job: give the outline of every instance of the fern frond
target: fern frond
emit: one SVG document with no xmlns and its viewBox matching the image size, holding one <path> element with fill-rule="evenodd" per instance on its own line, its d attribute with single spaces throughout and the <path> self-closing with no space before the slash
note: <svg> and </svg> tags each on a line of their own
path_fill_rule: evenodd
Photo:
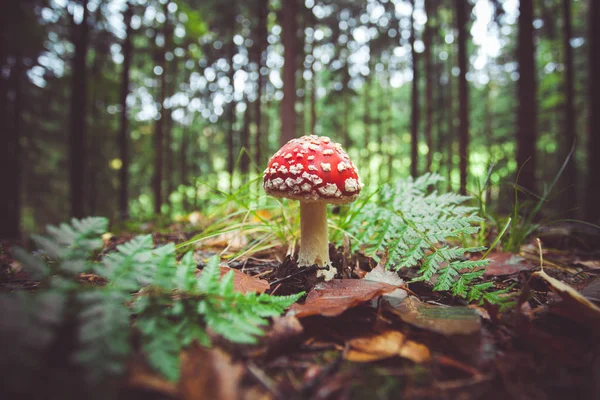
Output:
<svg viewBox="0 0 600 400">
<path fill-rule="evenodd" d="M 387 251 L 388 255 L 387 267 L 394 269 L 418 266 L 418 276 L 413 281 L 430 281 L 437 276 L 434 290 L 452 291 L 454 295 L 480 300 L 487 289 L 476 287 L 471 291 L 471 287 L 481 275 L 470 272 L 475 268 L 486 265 L 487 261 L 476 261 L 464 260 L 466 254 L 483 251 L 484 247 L 475 247 L 465 248 L 449 245 L 450 241 L 455 241 L 478 232 L 481 219 L 476 213 L 476 208 L 464 204 L 470 197 L 452 193 L 440 193 L 431 189 L 445 179 L 437 174 L 426 174 L 415 179 L 411 178 L 397 181 L 394 185 L 384 185 L 378 190 L 376 199 L 365 203 L 358 202 L 348 211 L 352 216 L 352 225 L 340 226 L 358 240 L 353 243 L 353 251 L 361 249 L 367 254 L 376 258 L 377 253 Z"/>
</svg>

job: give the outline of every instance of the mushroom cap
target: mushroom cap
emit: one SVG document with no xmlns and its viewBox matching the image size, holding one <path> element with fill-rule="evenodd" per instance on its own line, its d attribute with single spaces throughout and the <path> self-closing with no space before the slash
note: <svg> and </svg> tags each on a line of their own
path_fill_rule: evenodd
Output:
<svg viewBox="0 0 600 400">
<path fill-rule="evenodd" d="M 360 192 L 363 186 L 355 166 L 339 143 L 335 143 L 329 138 L 324 136 L 310 135 L 291 140 L 272 156 L 263 175 L 263 186 L 266 193 L 273 196 L 294 199 L 309 202 L 322 202 L 342 204 L 354 201 Z"/>
</svg>

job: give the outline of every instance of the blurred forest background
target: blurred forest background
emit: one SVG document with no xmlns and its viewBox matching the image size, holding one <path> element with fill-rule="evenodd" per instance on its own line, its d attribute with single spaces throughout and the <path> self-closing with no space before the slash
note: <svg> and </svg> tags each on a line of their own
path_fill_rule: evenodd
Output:
<svg viewBox="0 0 600 400">
<path fill-rule="evenodd" d="M 487 200 L 499 213 L 511 212 L 515 182 L 534 199 L 565 168 L 544 210 L 555 218 L 576 218 L 596 222 L 600 213 L 600 99 L 600 3 L 596 0 L 338 0 L 3 0 L 0 16 L 0 129 L 2 136 L 0 147 L 0 238 L 12 238 L 73 216 L 97 215 L 140 220 L 204 210 L 212 186 L 230 192 L 262 173 L 268 159 L 287 139 L 309 133 L 331 136 L 348 150 L 369 190 L 391 179 L 433 171 L 448 177 L 447 190 L 476 193 L 492 167 Z"/>
</svg>

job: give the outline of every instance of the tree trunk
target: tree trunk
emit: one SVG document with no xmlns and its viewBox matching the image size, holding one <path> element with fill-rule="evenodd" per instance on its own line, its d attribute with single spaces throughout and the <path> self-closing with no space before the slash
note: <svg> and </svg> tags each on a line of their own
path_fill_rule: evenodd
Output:
<svg viewBox="0 0 600 400">
<path fill-rule="evenodd" d="M 234 58 L 236 51 L 236 46 L 233 40 L 234 36 L 236 20 L 235 19 L 236 14 L 233 8 L 227 12 L 229 12 L 228 24 L 229 34 L 227 48 L 227 57 L 229 64 L 228 76 L 229 82 L 232 88 L 232 97 L 226 108 L 227 136 L 227 165 L 229 176 L 229 192 L 233 192 L 233 179 L 235 164 L 235 133 L 234 129 L 236 113 L 235 114 L 236 104 L 234 98 Z M 236 2 L 232 1 L 230 6 L 234 8 Z"/>
<path fill-rule="evenodd" d="M 366 152 L 365 157 L 359 157 L 359 159 L 362 163 L 361 168 L 363 171 L 363 177 L 366 182 L 370 182 L 370 162 L 369 145 L 372 139 L 371 137 L 371 133 L 370 96 L 370 76 L 365 77 L 364 90 L 364 112 L 363 116 L 364 136 L 364 148 Z M 370 74 L 373 70 L 373 65 L 370 65 Z M 370 64 L 372 64 L 372 60 L 373 56 L 370 56 Z"/>
<path fill-rule="evenodd" d="M 447 94 L 448 92 L 446 109 L 447 121 L 447 129 L 446 136 L 447 138 L 446 143 L 448 155 L 447 169 L 448 191 L 453 191 L 452 173 L 454 169 L 454 148 L 456 132 L 455 125 L 455 110 L 454 91 L 452 75 L 452 66 L 451 58 L 448 57 L 448 71 Z"/>
<path fill-rule="evenodd" d="M 432 53 L 432 34 L 433 12 L 432 1 L 425 2 L 425 5 L 427 20 L 424 32 L 424 44 L 425 48 L 424 52 L 425 72 L 425 102 L 425 114 L 426 112 L 424 134 L 428 150 L 426 161 L 426 172 L 431 170 L 432 159 L 434 151 L 433 146 L 432 130 L 433 120 L 433 92 L 432 81 L 433 75 L 431 55 Z"/>
<path fill-rule="evenodd" d="M 284 49 L 283 84 L 283 97 L 281 105 L 281 126 L 280 145 L 282 146 L 290 140 L 295 137 L 296 121 L 296 114 L 295 110 L 296 98 L 296 72 L 297 64 L 296 60 L 297 52 L 297 8 L 298 10 L 297 0 L 283 0 L 281 12 L 282 38 Z"/>
<path fill-rule="evenodd" d="M 309 132 L 314 135 L 316 132 L 316 122 L 317 118 L 316 105 L 317 97 L 316 99 L 317 89 L 317 82 L 316 73 L 314 67 L 315 59 L 312 60 L 311 67 L 311 86 L 310 109 L 310 128 Z"/>
<path fill-rule="evenodd" d="M 165 168 L 166 188 L 166 193 L 165 200 L 171 208 L 171 205 L 170 197 L 174 190 L 175 184 L 174 180 L 175 174 L 173 146 L 173 130 L 174 122 L 172 116 L 172 108 L 169 108 L 166 113 L 165 130 L 166 145 L 165 150 L 166 154 L 165 158 L 166 170 Z M 168 96 L 172 96 L 176 93 L 177 89 L 178 65 L 178 60 L 174 58 L 170 63 L 171 69 L 169 76 L 170 80 Z M 172 43 L 170 38 L 165 42 L 171 45 L 168 47 L 172 49 Z M 169 36 L 172 37 L 172 30 L 169 31 Z"/>
<path fill-rule="evenodd" d="M 415 0 L 411 0 L 412 9 L 411 18 L 410 41 L 412 60 L 412 69 L 413 73 L 412 88 L 411 119 L 411 175 L 414 179 L 418 173 L 418 135 L 419 113 L 419 90 L 418 86 L 419 82 L 419 74 L 417 53 L 415 47 L 415 20 L 414 16 L 415 12 Z"/>
<path fill-rule="evenodd" d="M 8 125 L 7 98 L 8 86 L 4 78 L 0 76 L 0 96 L 2 96 L 2 116 L 0 120 L 3 125 L 2 130 L 6 132 L 4 145 L 0 146 L 4 150 L 2 156 L 2 165 L 0 175 L 2 180 L 3 194 L 0 199 L 0 239 L 16 240 L 20 238 L 20 215 L 21 163 L 20 156 L 21 150 L 20 143 L 23 101 L 22 85 L 24 69 L 22 55 L 18 48 L 14 54 L 14 65 L 11 71 L 10 77 L 12 81 L 13 89 L 12 126 Z M 3 49 L 0 49 L 0 66 L 4 59 Z"/>
<path fill-rule="evenodd" d="M 132 39 L 133 29 L 131 23 L 133 13 L 131 5 L 128 2 L 124 15 L 124 20 L 126 28 L 126 35 L 123 44 L 123 55 L 124 59 L 121 74 L 120 100 L 121 108 L 118 142 L 120 158 L 122 163 L 119 173 L 119 188 L 118 203 L 119 217 L 123 220 L 129 218 L 128 209 L 128 183 L 129 161 L 128 116 L 127 97 L 129 93 L 130 79 L 130 70 L 132 54 Z"/>
<path fill-rule="evenodd" d="M 247 180 L 248 176 L 250 160 L 250 126 L 252 122 L 251 119 L 251 109 L 249 101 L 245 98 L 246 108 L 243 117 L 243 123 L 241 135 L 241 140 L 242 152 L 240 162 L 240 170 L 243 175 L 244 180 Z"/>
<path fill-rule="evenodd" d="M 84 214 L 84 195 L 86 163 L 86 93 L 87 89 L 86 62 L 88 47 L 88 39 L 89 33 L 87 0 L 79 0 L 78 2 L 83 9 L 82 22 L 78 26 L 73 19 L 72 28 L 72 36 L 75 49 L 72 61 L 71 102 L 70 128 L 69 143 L 70 167 L 69 171 L 70 179 L 70 193 L 71 217 L 82 218 Z"/>
<path fill-rule="evenodd" d="M 466 48 L 467 34 L 466 29 L 467 17 L 466 2 L 463 0 L 455 0 L 458 35 L 458 65 L 460 70 L 458 83 L 459 95 L 459 130 L 458 134 L 459 138 L 460 174 L 460 193 L 466 195 L 467 174 L 468 166 L 469 122 L 468 86 L 466 78 L 467 68 L 467 59 Z"/>
<path fill-rule="evenodd" d="M 588 13 L 589 17 L 588 27 L 589 55 L 589 75 L 588 80 L 589 86 L 589 119 L 588 142 L 588 176 L 586 200 L 586 219 L 593 222 L 600 222 L 600 186 L 597 174 L 600 170 L 600 123 L 600 22 L 600 2 L 597 0 L 590 0 Z"/>
<path fill-rule="evenodd" d="M 535 192 L 536 142 L 536 93 L 535 52 L 533 40 L 533 0 L 521 0 L 518 27 L 517 57 L 519 66 L 518 99 L 519 104 L 517 118 L 517 152 L 516 156 L 517 166 L 520 170 L 519 177 L 517 183 L 527 191 Z"/>
<path fill-rule="evenodd" d="M 437 84 L 437 91 L 436 106 L 437 110 L 436 121 L 436 125 L 437 147 L 441 155 L 438 167 L 438 170 L 440 174 L 444 165 L 448 168 L 448 161 L 445 156 L 445 149 L 447 146 L 447 139 L 449 136 L 448 128 L 444 132 L 444 122 L 447 120 L 446 115 L 446 109 L 445 102 L 446 104 L 445 92 L 446 88 L 440 78 L 443 74 L 444 70 L 444 64 L 440 62 L 437 69 L 438 73 L 437 72 L 438 79 L 436 80 Z"/>
<path fill-rule="evenodd" d="M 155 159 L 153 180 L 154 212 L 156 215 L 160 215 L 162 206 L 163 198 L 162 184 L 163 182 L 163 165 L 164 143 L 164 127 L 166 115 L 164 104 L 166 96 L 166 61 L 165 59 L 168 18 L 164 21 L 162 34 L 164 38 L 162 50 L 157 48 L 157 64 L 162 70 L 159 80 L 159 97 L 157 102 L 160 108 L 159 112 L 160 114 L 155 126 L 154 145 Z"/>
<path fill-rule="evenodd" d="M 570 149 L 574 148 L 576 139 L 576 131 L 574 103 L 573 55 L 572 49 L 570 42 L 572 37 L 571 14 L 571 0 L 562 0 L 564 25 L 563 44 L 565 52 L 564 60 L 565 66 L 565 102 L 564 106 L 565 120 L 563 146 L 563 157 L 566 157 Z M 567 165 L 562 178 L 566 191 L 561 194 L 562 204 L 562 208 L 566 213 L 565 215 L 572 218 L 575 217 L 575 211 L 577 204 L 577 173 L 575 152 L 573 153 Z"/>
<path fill-rule="evenodd" d="M 0 239 L 18 239 L 20 233 L 18 216 L 20 211 L 18 194 L 19 188 L 19 184 L 15 171 L 20 171 L 20 164 L 17 155 L 18 154 L 19 140 L 18 132 L 9 124 L 8 101 L 8 82 L 4 74 L 0 74 L 0 131 L 4 133 L 4 145 L 0 146 L 0 181 L 3 182 L 3 194 L 0 199 Z M 0 68 L 4 68 L 9 51 L 5 46 L 5 41 L 0 39 Z M 5 37 L 7 29 L 6 22 L 7 14 L 0 14 L 0 29 L 1 37 Z"/>
<path fill-rule="evenodd" d="M 264 87 L 264 79 L 261 70 L 265 65 L 266 62 L 264 53 L 267 45 L 267 26 L 268 0 L 258 0 L 257 11 L 258 15 L 257 21 L 256 38 L 254 56 L 254 62 L 257 66 L 258 77 L 257 82 L 257 97 L 253 104 L 254 108 L 254 118 L 256 131 L 254 141 L 254 159 L 257 166 L 260 169 L 262 165 L 262 140 L 263 136 L 262 115 L 262 95 Z"/>
</svg>

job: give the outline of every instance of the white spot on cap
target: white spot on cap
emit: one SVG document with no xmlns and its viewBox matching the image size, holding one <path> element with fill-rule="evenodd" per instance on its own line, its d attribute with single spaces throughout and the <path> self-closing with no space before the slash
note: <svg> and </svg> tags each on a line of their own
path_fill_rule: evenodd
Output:
<svg viewBox="0 0 600 400">
<path fill-rule="evenodd" d="M 295 165 L 291 165 L 289 168 L 290 173 L 296 175 L 300 174 L 303 169 L 303 165 L 299 163 Z"/>
<path fill-rule="evenodd" d="M 327 183 L 326 185 L 318 188 L 318 191 L 324 196 L 335 196 L 338 191 L 337 185 L 333 183 Z"/>
<path fill-rule="evenodd" d="M 324 150 L 323 150 L 322 154 L 327 156 L 328 155 L 333 155 L 334 153 L 335 152 L 331 149 L 326 149 Z"/>
<path fill-rule="evenodd" d="M 353 193 L 359 190 L 359 184 L 356 179 L 352 178 L 347 178 L 345 181 L 345 190 L 348 192 Z"/>
<path fill-rule="evenodd" d="M 297 156 L 297 158 L 303 158 L 303 154 L 302 153 L 298 153 Z"/>
<path fill-rule="evenodd" d="M 323 171 L 326 172 L 330 172 L 331 170 L 331 164 L 329 163 L 321 163 L 320 165 Z"/>
<path fill-rule="evenodd" d="M 285 190 L 284 180 L 281 178 L 276 178 L 271 181 L 271 188 L 278 188 L 281 190 Z M 281 189 L 282 185 L 284 189 Z"/>
<path fill-rule="evenodd" d="M 305 192 L 310 192 L 312 188 L 312 186 L 308 183 L 303 183 L 301 186 L 301 190 Z"/>
<path fill-rule="evenodd" d="M 285 154 L 284 158 L 287 159 L 291 158 L 292 156 L 292 154 L 290 153 L 286 153 L 288 154 Z"/>
<path fill-rule="evenodd" d="M 321 148 L 317 145 L 312 143 L 308 145 L 308 148 L 314 151 L 319 151 L 320 149 Z"/>
<path fill-rule="evenodd" d="M 314 165 L 308 165 L 308 170 L 314 171 L 318 171 L 318 168 Z"/>
<path fill-rule="evenodd" d="M 313 155 L 311 155 L 306 158 L 309 160 L 314 160 L 315 158 L 315 156 Z"/>
<path fill-rule="evenodd" d="M 288 173 L 288 169 L 285 166 L 281 165 L 283 166 L 279 167 L 278 171 L 284 174 L 287 174 Z"/>
<path fill-rule="evenodd" d="M 301 183 L 304 180 L 301 178 L 296 179 L 288 178 L 285 181 L 286 185 L 290 188 L 293 188 Z"/>
<path fill-rule="evenodd" d="M 306 172 L 303 172 L 302 176 L 303 178 L 308 180 L 314 184 L 314 185 L 318 185 L 322 183 L 323 181 L 319 176 L 314 174 L 310 174 Z"/>
<path fill-rule="evenodd" d="M 339 164 L 338 162 L 337 168 L 339 172 L 342 172 L 349 167 L 348 166 L 345 162 L 340 162 Z"/>
</svg>

